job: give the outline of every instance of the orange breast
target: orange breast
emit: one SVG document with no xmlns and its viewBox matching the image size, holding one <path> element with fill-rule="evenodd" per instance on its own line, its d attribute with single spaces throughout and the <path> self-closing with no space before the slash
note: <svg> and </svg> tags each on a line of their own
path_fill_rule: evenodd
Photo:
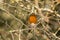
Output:
<svg viewBox="0 0 60 40">
<path fill-rule="evenodd" d="M 55 0 L 59 3 L 60 3 L 60 0 Z"/>
<path fill-rule="evenodd" d="M 35 15 L 31 15 L 29 18 L 29 22 L 32 23 L 36 23 L 37 21 L 37 19 Z"/>
</svg>

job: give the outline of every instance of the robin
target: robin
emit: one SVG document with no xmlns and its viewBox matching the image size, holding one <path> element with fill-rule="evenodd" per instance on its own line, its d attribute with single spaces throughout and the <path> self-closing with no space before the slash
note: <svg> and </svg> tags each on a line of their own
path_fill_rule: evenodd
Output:
<svg viewBox="0 0 60 40">
<path fill-rule="evenodd" d="M 33 13 L 29 16 L 28 21 L 30 24 L 29 28 L 30 27 L 31 28 L 35 28 L 36 27 L 37 19 L 36 15 Z M 34 30 L 30 30 L 30 32 L 32 31 Z"/>
</svg>

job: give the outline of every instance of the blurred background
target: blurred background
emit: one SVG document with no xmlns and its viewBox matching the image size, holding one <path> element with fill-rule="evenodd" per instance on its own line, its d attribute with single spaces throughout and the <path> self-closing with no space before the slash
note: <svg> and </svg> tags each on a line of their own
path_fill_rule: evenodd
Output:
<svg viewBox="0 0 60 40">
<path fill-rule="evenodd" d="M 60 0 L 0 0 L 0 40 L 60 40 Z M 37 20 L 35 21 L 38 21 L 34 24 L 33 24 L 28 21 L 31 14 L 32 16 L 33 12 L 35 15 Z"/>
</svg>

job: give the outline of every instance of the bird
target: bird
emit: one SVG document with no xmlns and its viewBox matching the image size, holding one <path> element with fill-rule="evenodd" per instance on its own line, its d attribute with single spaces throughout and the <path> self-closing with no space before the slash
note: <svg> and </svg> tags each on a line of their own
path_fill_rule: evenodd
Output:
<svg viewBox="0 0 60 40">
<path fill-rule="evenodd" d="M 33 14 L 30 14 L 28 18 L 29 28 L 36 28 L 37 18 L 36 14 L 32 13 Z M 33 31 L 34 30 L 29 30 L 29 33 Z"/>
</svg>

